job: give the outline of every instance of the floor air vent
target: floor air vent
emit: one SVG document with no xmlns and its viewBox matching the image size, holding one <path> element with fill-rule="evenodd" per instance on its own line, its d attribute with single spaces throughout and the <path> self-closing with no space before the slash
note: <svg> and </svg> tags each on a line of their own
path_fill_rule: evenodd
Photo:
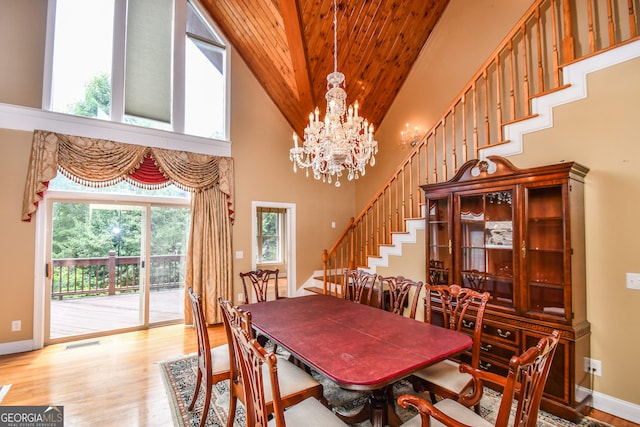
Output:
<svg viewBox="0 0 640 427">
<path fill-rule="evenodd" d="M 101 341 L 97 340 L 92 340 L 94 341 L 88 341 L 70 344 L 65 347 L 65 350 L 73 349 L 95 345 L 99 345 Z"/>
</svg>

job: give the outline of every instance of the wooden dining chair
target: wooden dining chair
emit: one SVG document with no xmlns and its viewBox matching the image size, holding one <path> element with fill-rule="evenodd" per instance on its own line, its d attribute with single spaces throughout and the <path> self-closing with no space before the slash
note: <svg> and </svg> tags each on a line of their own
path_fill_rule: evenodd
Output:
<svg viewBox="0 0 640 427">
<path fill-rule="evenodd" d="M 270 291 L 270 289 L 274 299 L 279 299 L 279 286 L 278 281 L 279 273 L 279 269 L 272 270 L 262 269 L 239 273 L 243 286 L 244 304 L 248 304 L 252 302 L 250 299 L 250 288 L 252 288 L 255 296 L 255 302 L 267 302 Z M 268 340 L 266 337 L 259 335 L 257 338 L 263 346 L 267 344 Z M 277 351 L 277 346 L 274 342 L 274 352 Z"/>
<path fill-rule="evenodd" d="M 356 270 L 347 269 L 344 273 L 344 283 L 343 298 L 356 302 L 368 305 L 372 305 L 372 301 L 377 308 L 382 308 L 382 294 L 379 289 L 376 291 L 377 278 L 377 274 L 367 272 L 363 270 L 354 269 Z"/>
<path fill-rule="evenodd" d="M 487 426 L 500 427 L 514 426 L 525 427 L 536 427 L 538 414 L 545 385 L 559 338 L 559 331 L 555 330 L 550 336 L 540 339 L 537 345 L 526 350 L 522 355 L 511 357 L 507 378 L 466 365 L 461 365 L 461 370 L 471 375 L 474 383 L 471 394 L 465 395 L 463 401 L 444 399 L 434 404 L 417 396 L 405 394 L 398 397 L 398 404 L 404 408 L 413 407 L 420 413 L 406 422 L 400 427 L 438 427 L 443 426 L 468 427 L 483 427 Z M 504 388 L 495 423 L 492 424 L 473 411 L 469 407 L 478 405 L 483 393 L 483 387 L 486 382 Z M 517 406 L 511 422 L 509 420 L 514 399 L 517 399 Z"/>
<path fill-rule="evenodd" d="M 281 395 L 283 391 L 281 371 L 286 361 L 278 357 L 272 352 L 267 352 L 250 334 L 248 330 L 237 326 L 232 328 L 234 343 L 238 355 L 245 394 L 245 403 L 247 422 L 247 426 L 265 427 L 269 426 L 284 427 L 311 427 L 316 426 L 320 427 L 347 426 L 329 409 L 315 397 L 301 394 L 299 400 L 293 404 L 286 404 Z M 242 312 L 238 314 L 244 317 L 246 323 L 250 323 L 250 312 Z M 274 419 L 269 420 L 272 414 Z"/>
<path fill-rule="evenodd" d="M 204 405 L 199 425 L 201 427 L 205 425 L 208 413 L 213 385 L 219 382 L 230 378 L 230 356 L 228 344 L 218 346 L 212 349 L 210 346 L 209 338 L 200 296 L 196 295 L 190 286 L 188 292 L 191 304 L 198 345 L 197 360 L 197 372 L 195 388 L 188 410 L 192 412 L 201 389 L 201 386 L 204 382 L 205 394 Z"/>
<path fill-rule="evenodd" d="M 425 294 L 425 322 L 439 324 L 450 329 L 458 331 L 466 331 L 472 333 L 471 364 L 473 368 L 479 368 L 482 327 L 486 305 L 490 296 L 488 292 L 481 293 L 472 289 L 461 287 L 457 285 L 427 285 Z M 460 400 L 465 391 L 472 385 L 472 378 L 469 374 L 460 372 L 458 360 L 446 359 L 414 373 L 409 379 L 417 391 L 429 393 L 432 401 L 438 396 L 456 400 Z M 479 413 L 480 408 L 478 404 L 475 409 Z"/>
<path fill-rule="evenodd" d="M 267 301 L 270 289 L 271 289 L 275 299 L 280 299 L 278 281 L 279 269 L 272 270 L 260 269 L 239 273 L 243 284 L 244 300 L 242 303 L 247 304 L 251 303 L 249 289 L 247 282 L 248 281 L 253 289 L 256 300 L 253 302 L 262 302 Z"/>
<path fill-rule="evenodd" d="M 380 285 L 379 289 L 386 299 L 388 289 L 389 301 L 388 307 L 384 301 L 384 308 L 393 313 L 404 315 L 405 308 L 409 307 L 408 317 L 415 319 L 418 303 L 420 296 L 420 292 L 423 286 L 423 282 L 418 282 L 399 276 L 383 277 L 379 276 Z"/>
<path fill-rule="evenodd" d="M 242 331 L 249 341 L 255 340 L 250 313 L 242 310 L 229 301 L 218 297 L 218 302 L 223 314 L 223 321 L 229 345 L 229 359 L 233 361 L 230 368 L 230 400 L 227 423 L 228 427 L 233 427 L 238 398 L 245 405 L 245 409 L 250 410 L 247 406 L 251 404 L 252 394 L 257 391 L 245 389 L 247 382 L 243 376 L 241 361 L 242 355 L 237 331 Z M 283 357 L 278 356 L 278 365 L 279 369 L 277 375 L 280 404 L 284 409 L 296 404 L 308 398 L 315 398 L 325 403 L 322 385 L 309 374 Z M 261 383 L 264 389 L 265 409 L 269 414 L 274 411 L 274 396 L 271 386 L 271 378 L 267 373 L 265 382 Z M 267 365 L 263 368 L 267 370 Z"/>
</svg>

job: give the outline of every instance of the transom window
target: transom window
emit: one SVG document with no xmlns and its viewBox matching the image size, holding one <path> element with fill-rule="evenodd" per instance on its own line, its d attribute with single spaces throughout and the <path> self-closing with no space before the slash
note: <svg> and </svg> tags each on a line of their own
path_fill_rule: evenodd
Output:
<svg viewBox="0 0 640 427">
<path fill-rule="evenodd" d="M 225 43 L 195 2 L 184 0 L 50 0 L 49 17 L 49 81 L 45 81 L 44 109 L 70 114 L 101 119 L 215 139 L 228 140 L 227 78 L 228 74 Z"/>
</svg>

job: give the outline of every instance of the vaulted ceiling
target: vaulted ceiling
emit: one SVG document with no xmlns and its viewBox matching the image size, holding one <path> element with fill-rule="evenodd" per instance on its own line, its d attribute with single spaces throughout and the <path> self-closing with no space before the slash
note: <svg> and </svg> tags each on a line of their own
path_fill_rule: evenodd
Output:
<svg viewBox="0 0 640 427">
<path fill-rule="evenodd" d="M 333 0 L 201 0 L 202 4 L 246 63 L 271 98 L 298 134 L 302 136 L 310 113 L 318 106 L 322 119 L 326 105 L 327 74 L 334 71 Z M 337 0 L 337 69 L 346 76 L 347 104 L 359 101 L 361 114 L 377 127 L 382 121 L 449 0 Z"/>
</svg>

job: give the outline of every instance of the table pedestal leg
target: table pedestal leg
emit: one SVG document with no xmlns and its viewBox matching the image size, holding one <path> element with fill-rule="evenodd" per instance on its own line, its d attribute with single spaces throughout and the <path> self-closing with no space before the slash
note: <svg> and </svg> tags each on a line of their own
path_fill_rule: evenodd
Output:
<svg viewBox="0 0 640 427">
<path fill-rule="evenodd" d="M 374 390 L 365 404 L 355 415 L 348 415 L 338 412 L 337 415 L 344 421 L 350 424 L 354 424 L 362 422 L 368 419 L 371 421 L 373 427 L 383 427 L 388 425 L 397 426 L 402 423 L 395 411 L 394 399 L 393 395 L 392 384 L 381 389 Z"/>
</svg>

